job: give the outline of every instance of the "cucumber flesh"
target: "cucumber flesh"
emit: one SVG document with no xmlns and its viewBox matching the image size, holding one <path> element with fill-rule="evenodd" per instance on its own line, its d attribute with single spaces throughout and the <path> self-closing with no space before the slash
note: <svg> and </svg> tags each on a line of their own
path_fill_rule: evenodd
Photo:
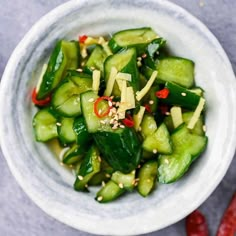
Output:
<svg viewBox="0 0 236 236">
<path fill-rule="evenodd" d="M 153 116 L 148 114 L 145 114 L 142 121 L 141 126 L 141 133 L 143 137 L 144 138 L 145 138 L 150 135 L 154 133 L 157 129 L 157 125 L 155 120 Z"/>
<path fill-rule="evenodd" d="M 143 144 L 143 149 L 150 152 L 156 152 L 161 153 L 168 154 L 172 153 L 172 146 L 170 140 L 170 136 L 167 128 L 165 124 L 163 122 L 154 133 L 147 136 L 144 141 Z"/>
<path fill-rule="evenodd" d="M 157 161 L 155 161 L 151 160 L 151 161 L 146 162 L 141 168 L 139 172 L 138 179 L 139 177 L 138 188 L 138 192 L 144 197 L 148 196 L 154 188 L 156 184 L 157 174 L 158 168 Z"/>
<path fill-rule="evenodd" d="M 74 118 L 70 118 L 62 117 L 58 122 L 60 125 L 57 126 L 58 132 L 58 136 L 60 140 L 63 144 L 68 144 L 76 141 L 76 135 L 73 129 Z"/>
<path fill-rule="evenodd" d="M 158 161 L 159 159 L 159 169 L 158 167 L 159 175 L 159 182 L 164 183 L 169 183 L 174 182 L 181 178 L 187 171 L 192 162 L 205 150 L 207 143 L 207 136 L 202 136 L 191 134 L 184 124 L 175 130 L 175 132 L 171 135 L 171 139 L 173 144 L 173 153 L 169 155 L 160 155 Z"/>
<path fill-rule="evenodd" d="M 139 52 L 140 50 L 140 53 L 144 52 L 145 48 L 146 48 L 147 44 L 157 37 L 157 35 L 151 28 L 145 27 L 143 28 L 131 29 L 120 31 L 114 34 L 108 44 L 113 52 L 114 53 L 122 49 L 123 48 L 136 47 Z"/>
<path fill-rule="evenodd" d="M 75 144 L 64 154 L 62 162 L 65 164 L 69 165 L 73 165 L 77 163 L 78 161 L 82 159 L 86 152 L 84 148 L 79 146 L 76 144 Z"/>
<path fill-rule="evenodd" d="M 105 186 L 101 188 L 101 189 L 97 194 L 96 198 L 95 198 L 98 202 L 103 203 L 109 202 L 114 200 L 118 198 L 120 195 L 124 193 L 124 189 L 121 188 L 115 183 L 111 180 L 108 182 L 107 182 Z"/>
<path fill-rule="evenodd" d="M 110 117 L 108 116 L 101 118 L 97 117 L 97 116 L 94 112 L 94 103 L 99 96 L 95 93 L 92 91 L 88 91 L 82 94 L 81 95 L 81 102 L 82 112 L 84 117 L 88 132 L 90 133 L 94 133 L 99 131 L 102 130 L 111 130 L 110 123 L 109 125 L 110 119 Z M 99 104 L 102 105 L 98 108 L 101 109 L 102 113 L 108 109 L 108 105 L 106 101 L 104 101 Z"/>
<path fill-rule="evenodd" d="M 44 75 L 41 83 L 39 87 L 39 90 L 37 95 L 37 99 L 42 99 L 48 96 L 56 87 L 65 75 L 65 74 L 68 69 L 76 69 L 78 66 L 80 58 L 80 54 L 78 42 L 73 41 L 71 42 L 60 40 L 56 45 L 50 57 L 47 69 Z"/>
<path fill-rule="evenodd" d="M 125 174 L 119 171 L 117 171 L 113 173 L 111 179 L 113 181 L 117 184 L 122 188 L 125 188 L 127 190 L 132 190 L 134 187 L 135 175 L 135 171 L 133 171 L 129 172 L 131 173 Z"/>
<path fill-rule="evenodd" d="M 54 109 L 59 115 L 69 117 L 73 117 L 77 116 L 81 114 L 80 98 L 80 94 L 92 88 L 92 80 L 91 76 L 86 75 L 78 73 L 76 75 L 76 73 L 68 76 L 66 81 L 59 86 L 54 93 L 52 99 L 52 105 Z"/>
<path fill-rule="evenodd" d="M 174 57 L 167 57 L 169 58 L 164 58 L 159 60 L 157 66 L 158 75 L 158 79 L 165 81 L 173 82 L 178 84 L 184 87 L 189 88 L 193 86 L 194 80 L 194 62 L 190 60 L 184 58 Z"/>
<path fill-rule="evenodd" d="M 55 116 L 50 112 L 48 108 L 40 110 L 35 114 L 35 115 L 33 119 L 33 126 L 36 140 L 40 142 L 45 142 L 57 137 L 58 136 L 57 129 L 57 120 Z"/>
<path fill-rule="evenodd" d="M 99 153 L 96 147 L 94 146 L 92 146 L 86 155 L 82 162 L 78 172 L 76 180 L 74 184 L 74 189 L 78 191 L 86 191 L 87 189 L 86 185 L 93 176 L 100 171 L 100 166 L 101 166 L 100 162 Z"/>
</svg>

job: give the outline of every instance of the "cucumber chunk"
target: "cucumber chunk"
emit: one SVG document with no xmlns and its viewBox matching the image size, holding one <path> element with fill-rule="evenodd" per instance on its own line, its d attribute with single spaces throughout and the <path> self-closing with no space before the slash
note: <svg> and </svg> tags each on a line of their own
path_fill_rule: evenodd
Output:
<svg viewBox="0 0 236 236">
<path fill-rule="evenodd" d="M 82 117 L 77 117 L 74 121 L 73 125 L 73 129 L 76 135 L 76 142 L 81 146 L 88 146 L 92 138 L 91 134 L 89 134 L 85 123 L 84 117 L 80 116 Z"/>
<path fill-rule="evenodd" d="M 76 69 L 78 66 L 80 58 L 80 51 L 79 47 L 78 42 L 75 41 L 69 42 L 62 40 L 56 44 L 56 45 L 51 55 L 49 60 L 47 69 L 44 75 L 37 94 L 37 99 L 42 99 L 48 96 L 56 87 L 62 79 L 68 69 Z"/>
<path fill-rule="evenodd" d="M 55 111 L 60 115 L 67 117 L 73 117 L 77 116 L 81 114 L 80 98 L 80 94 L 92 88 L 92 80 L 91 76 L 76 72 L 70 72 L 67 77 L 65 81 L 57 88 L 53 95 L 52 100 L 52 105 Z"/>
<path fill-rule="evenodd" d="M 94 111 L 94 103 L 99 96 L 97 94 L 92 91 L 88 91 L 82 94 L 81 95 L 81 105 L 82 111 L 85 121 L 86 126 L 89 133 L 94 133 L 101 130 L 111 130 L 109 122 L 110 122 L 110 117 L 108 116 L 103 117 L 105 118 L 98 118 Z M 108 109 L 108 105 L 106 101 L 102 101 L 100 104 L 99 109 L 100 111 L 101 109 L 102 113 Z"/>
<path fill-rule="evenodd" d="M 134 186 L 135 176 L 135 171 L 131 171 L 130 173 L 126 174 L 123 173 L 119 171 L 117 171 L 113 173 L 111 179 L 113 181 L 121 188 L 123 188 L 130 191 L 133 190 Z"/>
<path fill-rule="evenodd" d="M 194 80 L 194 62 L 188 59 L 177 57 L 167 57 L 169 58 L 164 58 L 159 60 L 157 66 L 158 75 L 158 79 L 165 81 L 173 82 L 178 84 L 184 87 L 189 88 L 193 86 Z"/>
<path fill-rule="evenodd" d="M 168 97 L 164 99 L 160 99 L 163 103 L 171 105 L 175 105 L 180 106 L 187 109 L 193 110 L 198 106 L 201 96 L 198 95 L 190 90 L 171 82 L 167 82 L 165 85 L 165 89 L 166 87 L 169 91 Z"/>
<path fill-rule="evenodd" d="M 78 161 L 82 159 L 86 152 L 84 148 L 76 144 L 74 144 L 68 151 L 64 154 L 62 162 L 65 164 L 69 165 L 73 165 L 77 163 Z"/>
<path fill-rule="evenodd" d="M 56 118 L 48 108 L 45 109 L 39 110 L 35 115 L 33 119 L 33 126 L 36 140 L 39 142 L 45 142 L 57 137 L 58 136 L 57 129 L 57 124 L 56 126 L 57 120 Z"/>
<path fill-rule="evenodd" d="M 166 154 L 168 154 L 172 153 L 172 147 L 168 130 L 165 124 L 163 122 L 154 133 L 147 136 L 144 141 L 143 144 L 143 149 L 149 152 L 156 152 Z"/>
<path fill-rule="evenodd" d="M 96 132 L 93 136 L 96 144 L 101 153 L 104 158 L 112 168 L 126 174 L 129 173 L 137 167 L 140 161 L 142 155 L 142 151 L 141 144 L 136 132 L 132 129 L 128 128 L 119 128 L 116 130 Z"/>
<path fill-rule="evenodd" d="M 145 138 L 150 135 L 154 133 L 157 129 L 157 125 L 155 120 L 153 116 L 148 114 L 145 114 L 142 121 L 141 126 L 141 133 L 143 137 L 144 138 Z"/>
<path fill-rule="evenodd" d="M 82 162 L 78 172 L 76 180 L 74 184 L 74 189 L 78 191 L 85 191 L 87 190 L 87 186 L 86 186 L 89 181 L 94 175 L 100 171 L 100 167 L 101 165 L 99 155 L 99 153 L 96 147 L 94 146 L 92 146 L 89 150 Z"/>
<path fill-rule="evenodd" d="M 96 45 L 88 59 L 88 60 L 85 65 L 85 71 L 89 71 L 91 74 L 93 70 L 96 69 L 102 72 L 103 75 L 103 69 L 104 71 L 103 64 L 104 62 L 107 57 L 107 55 L 105 51 L 103 50 L 102 46 L 98 45 Z"/>
<path fill-rule="evenodd" d="M 115 67 L 118 72 L 126 73 L 131 74 L 132 77 L 130 83 L 128 80 L 128 86 L 132 86 L 134 92 L 138 91 L 140 86 L 139 83 L 139 74 L 137 66 L 137 56 L 135 48 L 131 48 L 110 56 L 105 60 L 104 67 L 105 80 L 107 84 L 111 71 L 112 67 Z M 116 96 L 120 96 L 120 90 L 118 86 L 117 82 L 115 82 L 112 94 Z"/>
<path fill-rule="evenodd" d="M 70 118 L 62 117 L 64 118 L 60 118 L 59 121 L 60 125 L 56 126 L 59 128 L 57 128 L 58 132 L 58 136 L 60 140 L 63 144 L 68 144 L 76 141 L 76 135 L 73 129 L 74 118 Z"/>
<path fill-rule="evenodd" d="M 207 136 L 201 136 L 190 133 L 185 124 L 183 124 L 175 130 L 175 132 L 171 135 L 171 139 L 173 144 L 173 153 L 169 155 L 160 155 L 158 161 L 159 159 L 159 182 L 164 183 L 169 183 L 174 182 L 181 178 L 187 171 L 189 167 L 194 160 L 199 157 L 201 153 L 205 150 L 207 143 Z"/>
<path fill-rule="evenodd" d="M 132 29 L 124 30 L 118 32 L 113 35 L 108 44 L 113 52 L 114 53 L 115 53 L 123 48 L 136 47 L 140 54 L 144 52 L 147 45 L 149 43 L 154 39 L 158 36 L 157 35 L 151 28 L 147 27 L 143 27 L 143 28 Z"/>
<path fill-rule="evenodd" d="M 144 197 L 148 196 L 155 187 L 156 183 L 157 175 L 158 168 L 157 161 L 151 160 L 147 162 L 141 167 L 138 177 L 139 178 L 138 187 L 138 192 Z"/>
<path fill-rule="evenodd" d="M 104 203 L 112 201 L 116 199 L 122 194 L 124 193 L 124 189 L 121 188 L 115 183 L 111 180 L 108 182 L 107 182 L 105 186 L 101 188 L 101 189 L 97 194 L 95 199 L 99 202 L 102 203 Z"/>
</svg>

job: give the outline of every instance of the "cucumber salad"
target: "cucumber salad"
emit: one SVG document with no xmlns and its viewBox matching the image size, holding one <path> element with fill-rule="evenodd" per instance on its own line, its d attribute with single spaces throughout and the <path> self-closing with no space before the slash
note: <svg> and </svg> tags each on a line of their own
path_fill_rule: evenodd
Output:
<svg viewBox="0 0 236 236">
<path fill-rule="evenodd" d="M 179 180 L 189 169 L 191 164 L 203 153 L 207 145 L 207 137 L 205 133 L 204 117 L 205 107 L 204 90 L 196 85 L 194 79 L 194 62 L 190 59 L 174 56 L 169 54 L 166 40 L 155 33 L 150 27 L 123 30 L 115 33 L 110 37 L 92 37 L 85 35 L 79 36 L 78 40 L 71 41 L 61 40 L 57 42 L 52 52 L 47 65 L 43 66 L 41 76 L 32 94 L 32 102 L 39 108 L 33 119 L 33 125 L 36 141 L 41 142 L 48 142 L 52 139 L 61 146 L 60 161 L 65 165 L 74 170 L 75 175 L 74 190 L 88 192 L 91 186 L 100 186 L 95 198 L 100 203 L 112 201 L 128 192 L 138 192 L 141 196 L 146 197 L 157 188 L 158 183 L 168 184 Z"/>
</svg>

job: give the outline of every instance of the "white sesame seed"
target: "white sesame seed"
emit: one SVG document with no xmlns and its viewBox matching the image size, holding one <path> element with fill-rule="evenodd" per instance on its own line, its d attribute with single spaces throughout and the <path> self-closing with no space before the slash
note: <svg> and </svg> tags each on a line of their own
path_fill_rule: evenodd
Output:
<svg viewBox="0 0 236 236">
<path fill-rule="evenodd" d="M 140 163 L 137 167 L 137 168 L 141 168 L 141 167 Z"/>
<path fill-rule="evenodd" d="M 85 188 L 88 188 L 88 184 L 85 184 Z"/>
<path fill-rule="evenodd" d="M 57 126 L 61 126 L 61 123 L 57 122 L 56 124 Z"/>
<path fill-rule="evenodd" d="M 120 183 L 118 184 L 119 188 L 123 189 L 124 187 L 123 183 Z"/>
<path fill-rule="evenodd" d="M 138 131 L 141 131 L 142 130 L 141 126 L 139 126 Z"/>
<path fill-rule="evenodd" d="M 59 163 L 61 164 L 59 165 L 64 166 L 64 163 L 62 162 Z"/>
<path fill-rule="evenodd" d="M 151 100 L 149 102 L 150 105 L 154 104 L 154 102 L 155 101 Z"/>
<path fill-rule="evenodd" d="M 125 128 L 125 126 L 124 125 L 120 125 L 120 128 Z"/>
<path fill-rule="evenodd" d="M 137 183 L 140 179 L 138 178 L 137 178 L 135 179 Z"/>
<path fill-rule="evenodd" d="M 111 175 L 107 173 L 106 175 L 105 173 L 105 177 L 110 178 L 111 176 Z"/>
<path fill-rule="evenodd" d="M 117 108 L 120 104 L 120 102 L 116 102 L 116 106 Z"/>
<path fill-rule="evenodd" d="M 111 108 L 113 104 L 111 101 L 108 101 L 108 104 Z"/>
<path fill-rule="evenodd" d="M 137 57 L 137 60 L 140 61 L 143 59 L 141 57 Z"/>
<path fill-rule="evenodd" d="M 101 196 L 100 195 L 97 199 L 98 201 L 102 201 L 103 197 Z"/>
<path fill-rule="evenodd" d="M 108 115 L 110 117 L 111 117 L 113 113 L 110 111 Z"/>
<path fill-rule="evenodd" d="M 76 70 L 79 72 L 83 72 L 83 69 L 79 68 Z"/>
<path fill-rule="evenodd" d="M 170 115 L 170 112 L 165 112 L 165 115 L 168 115 L 166 116 Z"/>
<path fill-rule="evenodd" d="M 103 114 L 102 113 L 102 109 L 99 109 L 98 112 L 99 115 Z"/>
<path fill-rule="evenodd" d="M 118 128 L 118 124 L 116 124 L 111 128 L 114 130 Z"/>
<path fill-rule="evenodd" d="M 85 64 L 84 60 L 81 64 L 81 66 L 84 66 Z"/>
<path fill-rule="evenodd" d="M 83 180 L 83 176 L 79 175 L 78 174 L 78 179 L 81 180 Z"/>
<path fill-rule="evenodd" d="M 157 149 L 153 149 L 153 153 L 156 154 L 157 153 Z"/>
<path fill-rule="evenodd" d="M 206 131 L 206 125 L 203 125 L 202 128 L 205 133 Z"/>
<path fill-rule="evenodd" d="M 100 120 L 101 125 L 102 124 L 106 124 L 107 123 L 103 120 Z"/>
<path fill-rule="evenodd" d="M 134 186 L 137 186 L 138 184 L 138 182 L 136 182 L 135 181 Z"/>
<path fill-rule="evenodd" d="M 135 174 L 135 170 L 134 170 L 130 173 Z"/>
<path fill-rule="evenodd" d="M 167 159 L 166 159 L 163 161 L 167 164 L 169 164 L 169 160 Z"/>
<path fill-rule="evenodd" d="M 87 101 L 92 102 L 94 102 L 94 100 L 95 99 L 91 98 Z"/>
<path fill-rule="evenodd" d="M 98 161 L 101 162 L 102 162 L 102 160 L 100 156 L 98 156 Z"/>
<path fill-rule="evenodd" d="M 186 96 L 187 94 L 184 92 L 181 93 L 182 96 Z"/>
<path fill-rule="evenodd" d="M 109 123 L 112 124 L 114 124 L 114 119 L 112 118 Z"/>
<path fill-rule="evenodd" d="M 141 61 L 137 61 L 137 66 L 139 67 L 143 66 L 142 65 Z"/>
<path fill-rule="evenodd" d="M 102 187 L 106 186 L 105 185 L 105 181 L 102 181 Z"/>
<path fill-rule="evenodd" d="M 135 179 L 132 181 L 132 185 L 135 185 L 136 182 Z"/>
<path fill-rule="evenodd" d="M 95 70 L 95 67 L 91 67 L 91 70 Z"/>
</svg>

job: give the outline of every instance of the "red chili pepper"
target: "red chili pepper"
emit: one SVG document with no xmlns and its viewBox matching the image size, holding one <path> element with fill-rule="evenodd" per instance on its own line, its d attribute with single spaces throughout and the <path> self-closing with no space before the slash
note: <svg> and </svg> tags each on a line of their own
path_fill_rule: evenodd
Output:
<svg viewBox="0 0 236 236">
<path fill-rule="evenodd" d="M 169 107 L 166 105 L 163 104 L 159 105 L 159 108 L 162 114 L 167 114 L 165 113 L 169 111 Z"/>
<path fill-rule="evenodd" d="M 160 90 L 155 93 L 156 97 L 163 99 L 166 99 L 168 96 L 170 91 L 168 90 L 170 89 L 165 88 L 161 90 Z"/>
<path fill-rule="evenodd" d="M 217 235 L 215 236 L 234 236 L 236 231 L 236 194 L 235 192 L 230 203 L 224 214 L 217 232 Z"/>
<path fill-rule="evenodd" d="M 81 35 L 83 36 L 79 36 L 79 42 L 81 43 L 85 43 L 85 42 L 88 37 L 87 35 Z"/>
<path fill-rule="evenodd" d="M 97 117 L 101 118 L 107 116 L 109 114 L 110 110 L 112 107 L 112 105 L 109 105 L 107 111 L 106 111 L 103 113 L 101 115 L 98 109 L 98 106 L 101 101 L 106 100 L 107 100 L 107 101 L 112 103 L 112 99 L 108 96 L 101 96 L 103 97 L 99 97 L 98 100 L 97 98 L 94 104 L 94 113 L 95 113 Z"/>
<path fill-rule="evenodd" d="M 152 113 L 152 111 L 150 105 L 146 104 L 144 106 L 146 110 L 148 113 Z"/>
<path fill-rule="evenodd" d="M 187 236 L 208 236 L 209 234 L 207 225 L 206 220 L 204 216 L 199 210 L 195 210 L 195 211 L 191 213 L 191 214 L 187 216 L 186 221 L 186 230 Z"/>
<path fill-rule="evenodd" d="M 32 102 L 36 105 L 41 106 L 45 106 L 49 104 L 51 100 L 51 96 L 46 97 L 45 99 L 39 100 L 37 99 L 37 95 L 36 88 L 34 88 L 32 94 L 31 99 L 32 97 Z"/>
<path fill-rule="evenodd" d="M 122 123 L 126 126 L 130 128 L 134 126 L 134 122 L 132 116 L 130 114 L 126 114 L 126 118 L 122 120 Z"/>
</svg>

